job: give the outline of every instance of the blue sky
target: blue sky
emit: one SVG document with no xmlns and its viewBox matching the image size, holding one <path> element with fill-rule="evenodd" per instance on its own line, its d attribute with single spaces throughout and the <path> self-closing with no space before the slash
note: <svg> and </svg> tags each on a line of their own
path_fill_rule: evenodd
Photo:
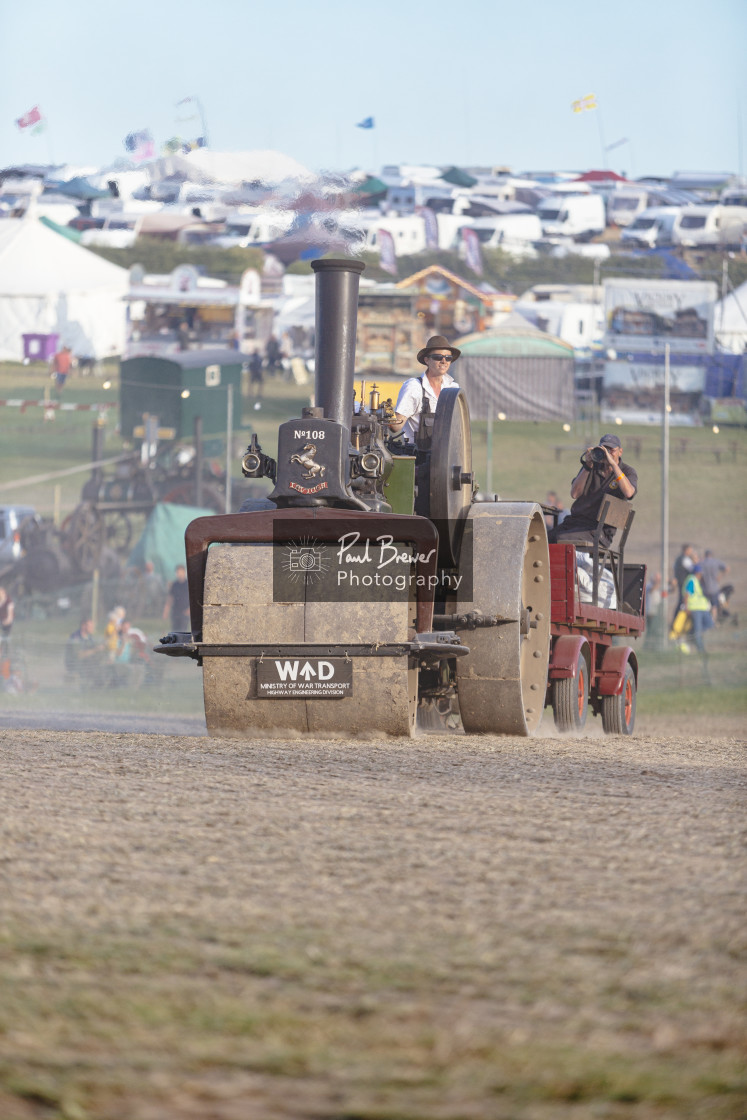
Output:
<svg viewBox="0 0 747 1120">
<path fill-rule="evenodd" d="M 69 162 L 102 165 L 124 155 L 123 137 L 132 130 L 150 128 L 158 143 L 195 126 L 177 121 L 177 100 L 197 94 L 204 106 L 213 149 L 277 148 L 313 169 L 363 167 L 402 162 L 508 165 L 514 169 L 601 167 L 603 142 L 629 141 L 608 154 L 609 166 L 636 176 L 686 170 L 747 171 L 747 0 L 629 0 L 596 2 L 473 0 L 380 0 L 370 5 L 351 0 L 213 0 L 209 3 L 192 0 L 37 0 L 30 6 L 5 2 L 0 8 L 0 167 L 16 162 Z M 38 103 L 48 120 L 48 132 L 36 137 L 19 132 L 13 121 Z M 570 102 L 593 92 L 600 110 L 575 115 Z M 355 123 L 372 114 L 377 122 L 373 131 L 357 129 Z"/>
</svg>

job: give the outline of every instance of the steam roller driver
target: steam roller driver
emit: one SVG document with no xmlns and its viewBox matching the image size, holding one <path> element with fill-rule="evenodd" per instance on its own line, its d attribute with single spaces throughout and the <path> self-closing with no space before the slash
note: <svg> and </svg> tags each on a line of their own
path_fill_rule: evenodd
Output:
<svg viewBox="0 0 747 1120">
<path fill-rule="evenodd" d="M 458 384 L 449 372 L 450 366 L 461 356 L 461 350 L 451 346 L 445 337 L 436 335 L 431 337 L 425 347 L 418 352 L 416 360 L 427 368 L 423 375 L 406 380 L 401 387 L 395 409 L 395 415 L 389 423 L 392 434 L 401 436 L 411 445 L 416 445 L 422 414 L 434 415 L 441 389 L 454 386 L 458 388 Z"/>
<path fill-rule="evenodd" d="M 637 471 L 622 460 L 622 445 L 619 437 L 613 434 L 604 434 L 596 447 L 588 448 L 581 457 L 581 468 L 571 485 L 571 496 L 574 500 L 568 517 L 555 529 L 548 534 L 550 542 L 562 542 L 564 537 L 583 538 L 587 536 L 591 543 L 598 521 L 603 501 L 607 494 L 629 500 L 635 496 L 638 484 Z M 605 525 L 602 538 L 608 544 L 615 530 Z"/>
</svg>

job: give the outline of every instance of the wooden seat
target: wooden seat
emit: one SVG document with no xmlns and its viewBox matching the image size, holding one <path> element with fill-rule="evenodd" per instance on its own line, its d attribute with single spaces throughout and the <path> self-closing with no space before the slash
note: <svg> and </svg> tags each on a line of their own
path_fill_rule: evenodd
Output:
<svg viewBox="0 0 747 1120">
<path fill-rule="evenodd" d="M 608 562 L 613 578 L 618 606 L 617 609 L 624 609 L 623 602 L 624 549 L 635 513 L 628 501 L 608 494 L 603 500 L 596 528 L 590 542 L 587 537 L 561 536 L 560 543 L 571 544 L 585 551 L 591 552 L 593 563 L 593 606 L 598 606 L 599 571 Z M 616 532 L 608 545 L 601 539 L 605 526 L 613 527 Z"/>
</svg>

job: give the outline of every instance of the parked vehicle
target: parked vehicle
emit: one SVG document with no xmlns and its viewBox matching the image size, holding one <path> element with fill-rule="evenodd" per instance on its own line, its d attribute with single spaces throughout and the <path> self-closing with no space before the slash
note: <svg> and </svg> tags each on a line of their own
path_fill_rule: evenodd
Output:
<svg viewBox="0 0 747 1120">
<path fill-rule="evenodd" d="M 622 243 L 632 247 L 650 248 L 675 245 L 675 230 L 683 213 L 683 207 L 652 207 L 639 214 L 630 226 L 622 230 L 621 237 Z"/>
<path fill-rule="evenodd" d="M 129 218 L 121 213 L 105 219 L 102 228 L 95 227 L 86 229 L 81 233 L 81 244 L 85 246 L 94 245 L 115 248 L 128 248 L 134 244 L 138 236 L 142 217 Z"/>
<path fill-rule="evenodd" d="M 721 194 L 720 201 L 721 205 L 726 206 L 747 207 L 747 186 L 740 188 L 733 188 L 726 190 Z"/>
<path fill-rule="evenodd" d="M 604 199 L 599 194 L 561 195 L 553 195 L 542 201 L 537 211 L 545 237 L 568 236 L 580 240 L 587 240 L 604 231 L 606 223 Z"/>
<path fill-rule="evenodd" d="M 623 228 L 630 226 L 639 214 L 648 207 L 649 192 L 643 189 L 627 188 L 620 188 L 610 193 L 607 202 L 607 216 L 608 224 Z"/>
<path fill-rule="evenodd" d="M 542 238 L 542 227 L 539 217 L 533 212 L 506 214 L 482 218 L 463 219 L 459 222 L 451 247 L 456 248 L 460 244 L 462 229 L 467 228 L 475 231 L 483 247 L 487 249 L 499 248 L 514 255 L 536 255 L 532 243 Z"/>
<path fill-rule="evenodd" d="M 392 236 L 397 254 L 407 255 L 423 252 L 426 248 L 425 224 L 422 217 L 414 215 L 410 216 L 377 218 L 368 225 L 365 242 L 365 249 L 369 251 L 379 251 L 378 232 L 382 230 L 389 232 Z"/>
<path fill-rule="evenodd" d="M 704 205 L 688 207 L 684 212 L 675 235 L 675 242 L 683 247 L 694 248 L 740 248 L 747 232 L 747 207 L 735 205 Z"/>
<path fill-rule="evenodd" d="M 294 211 L 277 209 L 232 216 L 227 217 L 225 230 L 213 237 L 213 245 L 224 248 L 245 248 L 256 247 L 271 243 L 289 232 L 296 217 Z"/>
</svg>

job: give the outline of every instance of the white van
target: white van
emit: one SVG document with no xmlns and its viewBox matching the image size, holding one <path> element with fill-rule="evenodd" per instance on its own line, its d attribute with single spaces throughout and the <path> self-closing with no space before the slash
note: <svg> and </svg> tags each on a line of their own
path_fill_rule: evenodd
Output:
<svg viewBox="0 0 747 1120">
<path fill-rule="evenodd" d="M 684 211 L 682 207 L 653 207 L 645 210 L 626 228 L 621 231 L 621 242 L 630 247 L 652 248 L 670 246 L 674 244 L 675 230 Z"/>
<path fill-rule="evenodd" d="M 413 216 L 392 217 L 388 216 L 375 219 L 368 226 L 365 244 L 365 250 L 379 251 L 378 233 L 381 229 L 391 234 L 397 255 L 409 255 L 422 252 L 426 250 L 425 223 L 423 217 Z"/>
<path fill-rule="evenodd" d="M 740 249 L 747 234 L 747 208 L 735 205 L 696 205 L 685 208 L 676 235 L 676 243 L 686 248 L 727 248 Z"/>
<path fill-rule="evenodd" d="M 474 229 L 484 249 L 501 249 L 505 252 L 515 256 L 535 257 L 536 253 L 533 243 L 542 239 L 542 227 L 538 215 L 529 212 L 497 215 L 489 218 L 475 218 L 468 220 L 461 219 L 450 247 L 461 250 L 462 229 Z"/>
<path fill-rule="evenodd" d="M 565 236 L 580 240 L 588 240 L 605 230 L 606 221 L 604 198 L 600 194 L 560 195 L 555 195 L 542 200 L 537 211 L 544 237 Z"/>
</svg>

